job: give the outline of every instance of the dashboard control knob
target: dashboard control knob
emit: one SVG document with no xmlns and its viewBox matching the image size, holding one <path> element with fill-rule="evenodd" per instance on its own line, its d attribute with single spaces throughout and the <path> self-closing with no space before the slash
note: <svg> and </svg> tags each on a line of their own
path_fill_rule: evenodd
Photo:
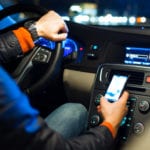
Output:
<svg viewBox="0 0 150 150">
<path fill-rule="evenodd" d="M 149 110 L 150 106 L 148 101 L 143 100 L 143 101 L 140 102 L 138 106 L 139 110 L 142 112 L 147 112 Z"/>
<path fill-rule="evenodd" d="M 100 98 L 103 96 L 100 94 L 99 93 L 96 97 L 94 102 L 97 107 L 100 103 Z"/>
<path fill-rule="evenodd" d="M 99 125 L 101 120 L 99 115 L 97 114 L 96 114 L 92 116 L 90 121 L 90 125 L 94 127 L 95 126 Z"/>
<path fill-rule="evenodd" d="M 136 123 L 133 128 L 134 132 L 134 133 L 138 135 L 143 133 L 144 131 L 144 125 L 143 124 L 139 122 L 140 123 Z"/>
</svg>

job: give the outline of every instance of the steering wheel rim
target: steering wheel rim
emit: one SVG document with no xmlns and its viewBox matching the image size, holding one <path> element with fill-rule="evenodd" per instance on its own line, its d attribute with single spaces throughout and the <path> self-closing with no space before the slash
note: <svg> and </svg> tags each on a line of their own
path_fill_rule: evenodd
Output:
<svg viewBox="0 0 150 150">
<path fill-rule="evenodd" d="M 63 52 L 61 42 L 57 42 L 55 48 L 55 50 L 49 50 L 43 47 L 37 46 L 34 47 L 33 50 L 26 55 L 24 57 L 20 62 L 15 70 L 12 74 L 12 75 L 18 84 L 27 94 L 32 95 L 38 93 L 48 86 L 53 79 L 56 75 L 59 70 L 61 65 L 61 61 L 63 57 Z M 28 87 L 24 87 L 23 83 L 25 82 L 28 75 L 29 70 L 30 70 L 34 67 L 35 63 L 35 58 L 37 53 L 41 51 L 41 50 L 47 53 L 50 55 L 49 59 L 45 62 L 46 70 L 43 76 L 37 81 Z M 32 7 L 34 6 L 27 7 L 27 5 L 20 5 L 20 4 L 18 5 L 11 6 L 1 11 L 0 12 L 0 19 L 2 19 L 13 13 L 25 11 L 32 12 L 33 12 L 35 8 L 37 14 L 38 13 L 41 15 L 45 13 L 47 11 L 43 9 L 40 12 L 38 6 Z M 37 62 L 36 60 L 36 65 L 42 65 L 45 63 L 41 62 Z M 38 7 L 38 11 L 37 10 Z M 34 64 L 33 62 L 34 60 Z"/>
<path fill-rule="evenodd" d="M 52 81 L 59 71 L 61 67 L 62 57 L 63 59 L 63 53 L 62 46 L 61 42 L 57 42 L 59 43 L 56 43 L 56 49 L 51 51 L 43 47 L 41 47 L 39 46 L 34 48 L 32 52 L 25 56 L 21 62 L 20 61 L 19 65 L 13 73 L 12 75 L 15 79 L 19 86 L 29 95 L 33 95 L 45 89 Z M 46 67 L 46 70 L 44 74 L 40 79 L 33 84 L 28 87 L 24 87 L 24 83 L 25 83 L 29 75 L 29 71 L 33 69 L 33 68 L 35 64 L 37 69 L 39 65 L 41 67 Z M 35 59 L 39 53 L 43 53 L 45 56 L 45 51 L 47 54 L 48 55 L 50 55 L 50 57 L 48 61 L 47 60 L 44 62 L 40 60 L 35 60 Z M 40 56 L 39 57 L 40 59 Z M 46 56 L 47 57 L 49 56 Z"/>
</svg>

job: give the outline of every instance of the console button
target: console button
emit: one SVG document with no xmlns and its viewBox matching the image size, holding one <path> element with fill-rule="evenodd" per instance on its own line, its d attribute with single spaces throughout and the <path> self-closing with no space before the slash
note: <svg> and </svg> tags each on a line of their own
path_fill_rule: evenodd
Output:
<svg viewBox="0 0 150 150">
<path fill-rule="evenodd" d="M 100 94 L 99 93 L 96 97 L 94 102 L 96 106 L 100 105 L 100 98 L 103 96 Z"/>
<path fill-rule="evenodd" d="M 149 107 L 149 102 L 144 100 L 140 102 L 138 106 L 139 111 L 143 112 L 147 112 L 148 111 L 150 106 Z"/>
<path fill-rule="evenodd" d="M 139 122 L 140 123 L 136 123 L 133 128 L 135 134 L 139 135 L 143 133 L 144 131 L 144 125 L 143 124 Z"/>
<path fill-rule="evenodd" d="M 48 63 L 51 55 L 51 52 L 47 50 L 41 48 L 36 54 L 33 58 L 32 62 L 33 60 L 33 63 Z"/>
<path fill-rule="evenodd" d="M 90 125 L 94 127 L 95 126 L 99 125 L 101 120 L 99 115 L 97 114 L 96 114 L 92 116 L 90 121 Z"/>
<path fill-rule="evenodd" d="M 124 117 L 121 122 L 121 125 L 119 126 L 122 126 L 126 123 L 127 117 Z"/>
</svg>

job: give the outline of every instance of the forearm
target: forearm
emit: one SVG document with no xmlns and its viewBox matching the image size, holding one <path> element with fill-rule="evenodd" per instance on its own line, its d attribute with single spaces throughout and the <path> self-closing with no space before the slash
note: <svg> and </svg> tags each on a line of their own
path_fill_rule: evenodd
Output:
<svg viewBox="0 0 150 150">
<path fill-rule="evenodd" d="M 74 150 L 78 150 L 76 149 L 81 150 L 110 150 L 113 146 L 114 139 L 113 138 L 111 134 L 111 133 L 107 127 L 103 126 L 99 126 L 95 128 L 93 128 L 91 129 L 84 134 L 79 137 L 73 139 L 68 142 L 71 150 L 73 149 Z"/>
<path fill-rule="evenodd" d="M 6 63 L 18 58 L 19 57 L 21 57 L 24 53 L 28 51 L 34 47 L 34 44 L 30 34 L 26 29 L 22 28 L 18 28 L 17 30 L 10 31 L 6 33 L 0 35 L 0 63 Z"/>
<path fill-rule="evenodd" d="M 113 138 L 110 132 L 107 128 L 103 126 L 99 126 L 90 130 L 83 134 L 83 135 L 72 138 L 73 139 L 66 140 L 59 134 L 49 128 L 45 127 L 41 130 L 40 134 L 35 138 L 36 140 L 33 147 L 32 146 L 32 150 L 40 150 L 40 149 L 47 150 L 86 150 L 110 150 L 113 146 Z M 43 137 L 43 142 L 41 142 L 41 137 Z M 38 147 L 38 143 L 39 145 Z"/>
<path fill-rule="evenodd" d="M 38 124 L 41 126 L 40 130 L 30 133 L 32 132 L 27 132 L 23 126 L 24 123 L 20 124 L 20 128 L 14 129 L 10 131 L 9 129 L 7 133 L 6 132 L 2 135 L 3 139 L 1 140 L 4 145 L 2 146 L 8 149 L 12 148 L 10 149 L 21 150 L 19 149 L 26 150 L 53 150 L 92 150 L 99 150 L 101 149 L 106 150 L 110 150 L 112 147 L 113 143 L 113 139 L 110 132 L 109 131 L 106 127 L 102 126 L 94 128 L 88 131 L 88 132 L 81 136 L 68 140 L 66 140 L 57 133 L 52 130 L 46 126 L 44 121 L 40 118 Z"/>
<path fill-rule="evenodd" d="M 18 56 L 22 55 L 22 53 L 21 48 L 17 39 L 14 35 L 13 32 L 9 31 L 11 32 L 4 33 L 6 34 L 1 34 L 0 37 L 0 63 L 6 63 L 12 60 L 12 59 L 16 59 L 16 57 L 20 57 Z"/>
<path fill-rule="evenodd" d="M 21 27 L 15 30 L 13 30 L 13 32 L 18 41 L 21 48 L 22 53 L 25 53 L 32 49 L 34 47 L 34 43 L 30 32 L 26 29 L 23 27 Z"/>
<path fill-rule="evenodd" d="M 48 128 L 45 122 L 42 118 L 38 117 L 37 112 L 30 107 L 29 104 L 27 105 L 26 97 L 25 97 L 21 94 L 23 96 L 17 96 L 17 100 L 16 103 L 11 103 L 9 102 L 6 106 L 6 102 L 2 110 L 6 110 L 0 112 L 0 123 L 1 121 L 0 128 L 0 135 L 1 141 L 6 149 L 23 150 L 42 150 L 61 150 L 94 150 L 98 150 L 102 149 L 105 150 L 109 150 L 113 145 L 113 141 L 114 139 L 111 132 L 110 131 L 106 126 L 99 126 L 91 129 L 82 135 L 69 140 L 65 140 L 62 136 L 54 131 L 50 128 Z"/>
<path fill-rule="evenodd" d="M 116 137 L 118 129 L 114 128 L 111 123 L 104 121 L 100 124 L 100 126 L 104 126 L 108 128 L 111 133 L 114 139 Z"/>
<path fill-rule="evenodd" d="M 104 150 L 108 150 L 112 147 L 113 143 L 113 138 L 111 133 L 107 127 L 103 126 L 99 126 L 91 129 L 82 135 L 69 140 L 65 140 L 62 136 L 51 129 L 47 127 L 47 126 L 44 120 L 40 119 L 39 118 L 35 112 L 34 113 L 32 109 L 30 106 L 31 111 L 26 111 L 30 109 L 28 108 L 24 109 L 20 106 L 24 103 L 23 98 L 17 98 L 21 100 L 19 101 L 22 102 L 17 105 L 17 108 L 11 104 L 9 105 L 5 105 L 6 107 L 2 109 L 5 110 L 0 113 L 1 114 L 0 135 L 1 141 L 6 149 L 11 149 L 18 150 L 22 149 L 23 150 L 31 150 L 51 150 L 84 150 L 98 150 L 102 149 Z M 36 120 L 36 124 L 34 126 L 34 124 Z M 8 118 L 10 119 L 7 121 L 7 117 Z M 9 123 L 8 121 L 13 120 Z M 16 125 L 17 123 L 17 126 L 13 126 Z"/>
</svg>

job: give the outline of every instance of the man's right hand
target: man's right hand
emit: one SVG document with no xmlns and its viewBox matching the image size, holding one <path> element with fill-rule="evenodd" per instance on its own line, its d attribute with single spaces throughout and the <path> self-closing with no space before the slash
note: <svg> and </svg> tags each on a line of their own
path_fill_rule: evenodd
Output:
<svg viewBox="0 0 150 150">
<path fill-rule="evenodd" d="M 129 93 L 126 91 L 125 90 L 119 100 L 113 103 L 110 103 L 107 99 L 106 100 L 103 96 L 100 101 L 100 105 L 97 107 L 97 111 L 101 114 L 105 122 L 109 122 L 113 127 L 115 130 L 115 135 L 116 135 L 121 122 L 124 116 L 127 114 L 128 108 L 126 104 L 129 96 Z"/>
</svg>

